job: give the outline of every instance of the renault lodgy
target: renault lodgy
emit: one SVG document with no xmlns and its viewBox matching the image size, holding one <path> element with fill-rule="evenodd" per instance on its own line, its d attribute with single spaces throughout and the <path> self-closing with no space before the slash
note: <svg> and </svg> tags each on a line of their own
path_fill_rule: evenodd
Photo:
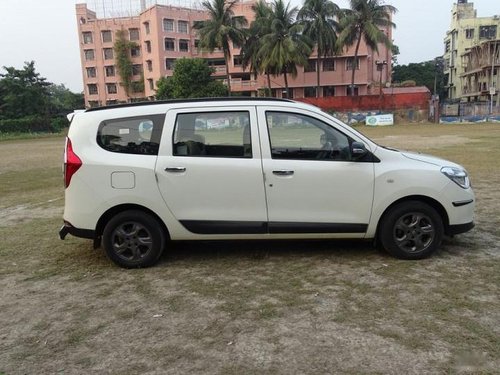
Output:
<svg viewBox="0 0 500 375">
<path fill-rule="evenodd" d="M 234 98 L 138 103 L 88 109 L 73 115 L 66 143 L 64 162 L 65 197 L 64 224 L 59 233 L 63 240 L 67 234 L 92 239 L 96 248 L 102 244 L 110 260 L 123 267 L 146 267 L 154 264 L 172 240 L 202 240 L 332 238 L 376 239 L 393 256 L 406 259 L 418 259 L 428 256 L 439 247 L 443 236 L 465 232 L 473 227 L 474 196 L 467 173 L 460 165 L 434 157 L 391 149 L 376 144 L 352 128 L 313 106 L 286 100 L 246 98 Z"/>
</svg>

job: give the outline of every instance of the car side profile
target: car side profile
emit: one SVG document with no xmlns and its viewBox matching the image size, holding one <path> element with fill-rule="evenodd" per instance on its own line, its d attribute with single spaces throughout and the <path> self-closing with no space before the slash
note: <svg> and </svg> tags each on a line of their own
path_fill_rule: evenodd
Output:
<svg viewBox="0 0 500 375">
<path fill-rule="evenodd" d="M 146 267 L 155 264 L 171 240 L 293 239 L 334 238 L 377 239 L 391 255 L 405 259 L 420 259 L 428 256 L 438 248 L 444 235 L 452 235 L 468 231 L 473 227 L 474 195 L 467 172 L 460 165 L 430 156 L 395 150 L 378 145 L 354 129 L 313 106 L 288 100 L 249 98 L 224 98 L 138 103 L 88 109 L 73 115 L 66 143 L 64 160 L 65 188 L 64 224 L 59 233 L 63 240 L 67 234 L 94 240 L 95 248 L 102 244 L 110 260 L 123 267 Z"/>
</svg>

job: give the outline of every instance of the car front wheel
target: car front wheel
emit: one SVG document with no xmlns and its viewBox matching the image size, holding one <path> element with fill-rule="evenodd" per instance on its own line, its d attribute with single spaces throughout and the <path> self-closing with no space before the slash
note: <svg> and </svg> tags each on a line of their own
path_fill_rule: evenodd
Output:
<svg viewBox="0 0 500 375">
<path fill-rule="evenodd" d="M 421 259 L 426 257 L 433 253 L 440 245 L 442 240 L 444 231 L 442 219 L 435 209 L 426 203 L 417 201 L 408 201 L 397 204 L 389 210 L 383 218 L 380 227 L 380 239 L 385 250 L 395 257 L 403 259 Z"/>
<path fill-rule="evenodd" d="M 161 255 L 165 244 L 165 236 L 161 225 L 155 218 L 145 212 L 134 210 L 122 212 L 113 217 L 107 224 L 103 232 L 103 244 L 108 257 L 116 264 L 125 268 L 134 268 L 147 267 L 155 264 Z"/>
</svg>

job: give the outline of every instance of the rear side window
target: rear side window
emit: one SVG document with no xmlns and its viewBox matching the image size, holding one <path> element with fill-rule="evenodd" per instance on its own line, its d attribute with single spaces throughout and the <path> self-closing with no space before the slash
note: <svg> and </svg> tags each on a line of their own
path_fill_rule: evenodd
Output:
<svg viewBox="0 0 500 375">
<path fill-rule="evenodd" d="M 161 137 L 165 115 L 151 115 L 113 119 L 103 121 L 99 126 L 97 137 L 97 143 L 104 149 L 112 152 L 132 154 L 157 155 Z"/>
<path fill-rule="evenodd" d="M 213 157 L 237 158 L 252 158 L 252 150 L 250 128 L 250 119 L 249 112 L 243 111 L 236 111 L 234 112 L 213 112 L 185 113 L 177 115 L 173 140 L 173 156 L 180 156 Z"/>
</svg>

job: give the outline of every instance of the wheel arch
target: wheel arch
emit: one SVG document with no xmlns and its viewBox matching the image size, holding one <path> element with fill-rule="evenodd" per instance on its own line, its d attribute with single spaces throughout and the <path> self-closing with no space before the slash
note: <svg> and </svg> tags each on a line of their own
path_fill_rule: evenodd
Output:
<svg viewBox="0 0 500 375">
<path fill-rule="evenodd" d="M 375 238 L 378 238 L 380 233 L 380 226 L 388 212 L 395 206 L 404 202 L 413 201 L 418 201 L 423 202 L 427 204 L 436 210 L 442 220 L 445 233 L 447 233 L 449 226 L 449 218 L 446 210 L 441 203 L 431 197 L 419 195 L 409 195 L 401 198 L 391 203 L 384 211 L 378 220 Z"/>
<path fill-rule="evenodd" d="M 150 215 L 158 221 L 162 227 L 164 233 L 167 239 L 169 239 L 170 235 L 167 227 L 163 220 L 153 211 L 150 209 L 141 205 L 135 204 L 120 204 L 109 209 L 101 215 L 96 225 L 94 243 L 94 247 L 98 247 L 100 244 L 102 235 L 107 222 L 113 217 L 118 214 L 125 211 L 132 210 L 137 210 L 142 211 Z"/>
</svg>

